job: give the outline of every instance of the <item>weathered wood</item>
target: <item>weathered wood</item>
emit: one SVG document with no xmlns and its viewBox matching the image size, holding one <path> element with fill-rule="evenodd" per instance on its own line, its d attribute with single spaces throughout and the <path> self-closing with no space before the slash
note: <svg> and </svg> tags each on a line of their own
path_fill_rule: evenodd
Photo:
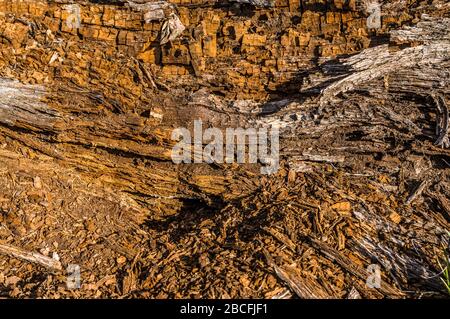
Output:
<svg viewBox="0 0 450 319">
<path fill-rule="evenodd" d="M 298 273 L 298 270 L 293 267 L 285 266 L 287 267 L 280 267 L 275 264 L 272 258 L 266 255 L 269 265 L 273 268 L 276 275 L 282 280 L 296 293 L 299 298 L 306 299 L 323 299 L 332 298 L 326 292 L 326 291 L 310 279 L 306 278 L 301 278 Z"/>
<path fill-rule="evenodd" d="M 111 280 L 111 287 L 102 287 L 108 296 L 215 298 L 290 296 L 285 287 L 301 298 L 401 298 L 430 289 L 436 294 L 443 293 L 438 280 L 426 280 L 435 273 L 442 243 L 447 241 L 449 198 L 448 102 L 450 73 L 448 4 L 440 1 L 410 5 L 403 1 L 381 2 L 384 16 L 381 30 L 370 30 L 364 27 L 367 13 L 349 3 L 322 13 L 323 6 L 266 6 L 264 1 L 239 1 L 253 6 L 211 1 L 194 5 L 181 3 L 176 10 L 169 2 L 136 0 L 104 3 L 79 1 L 85 15 L 79 30 L 68 29 L 58 6 L 72 1 L 42 1 L 18 19 L 20 6 L 6 8 L 17 12 L 0 16 L 0 189 L 0 236 L 12 241 L 16 247 L 47 247 L 58 244 L 66 260 L 80 262 L 93 288 Z M 173 128 L 190 128 L 197 118 L 210 128 L 279 126 L 281 166 L 278 172 L 270 177 L 259 174 L 259 165 L 197 164 L 174 165 L 171 158 Z M 367 266 L 374 263 L 382 267 L 381 289 L 366 288 Z M 51 261 L 20 249 L 2 248 L 5 253 L 42 264 Z M 174 37 L 167 18 L 175 11 L 187 30 Z M 73 296 L 51 285 L 43 295 Z M 97 292 L 82 290 L 79 296 L 96 296 Z M 235 16 L 236 9 L 252 14 Z"/>
<path fill-rule="evenodd" d="M 8 255 L 12 257 L 20 259 L 40 265 L 54 271 L 58 271 L 62 270 L 62 266 L 60 261 L 43 255 L 38 253 L 26 251 L 20 248 L 4 244 L 0 244 L 0 253 Z"/>
</svg>

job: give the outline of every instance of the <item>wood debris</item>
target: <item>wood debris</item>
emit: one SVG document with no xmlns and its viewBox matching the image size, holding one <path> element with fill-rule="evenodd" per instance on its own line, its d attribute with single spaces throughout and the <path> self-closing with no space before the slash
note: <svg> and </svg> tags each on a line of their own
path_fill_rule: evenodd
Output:
<svg viewBox="0 0 450 319">
<path fill-rule="evenodd" d="M 9 255 L 15 258 L 18 258 L 30 262 L 35 263 L 39 265 L 51 269 L 49 270 L 54 270 L 58 271 L 62 270 L 62 266 L 60 262 L 56 259 L 48 257 L 38 253 L 25 251 L 19 248 L 4 244 L 0 244 L 0 253 Z"/>
<path fill-rule="evenodd" d="M 450 53 L 448 1 L 391 1 L 291 0 L 287 1 L 145 0 L 79 1 L 63 0 L 0 0 L 0 243 L 0 297 L 79 298 L 419 298 L 425 291 L 435 298 L 446 294 L 437 274 L 443 244 L 448 244 L 450 205 L 450 144 L 449 139 Z M 261 175 L 261 163 L 240 165 L 219 163 L 174 164 L 170 155 L 176 142 L 171 137 L 174 128 L 193 129 L 194 121 L 201 119 L 205 128 L 263 128 L 275 125 L 280 131 L 280 169 L 272 175 Z M 81 289 L 67 289 L 67 264 L 81 271 Z M 366 283 L 374 265 L 380 270 L 380 287 L 371 288 Z"/>
</svg>

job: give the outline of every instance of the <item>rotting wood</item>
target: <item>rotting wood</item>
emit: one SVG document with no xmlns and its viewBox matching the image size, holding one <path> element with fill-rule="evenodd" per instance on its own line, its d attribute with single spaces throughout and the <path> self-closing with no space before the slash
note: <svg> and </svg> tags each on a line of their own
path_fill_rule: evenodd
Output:
<svg viewBox="0 0 450 319">
<path fill-rule="evenodd" d="M 438 137 L 435 144 L 444 148 L 450 148 L 449 131 L 449 111 L 445 99 L 442 95 L 437 96 L 432 96 L 437 106 L 438 112 L 438 118 L 437 122 L 436 131 Z"/>
<path fill-rule="evenodd" d="M 425 189 L 429 183 L 429 180 L 425 179 L 420 183 L 408 197 L 406 201 L 406 205 L 410 205 L 416 198 L 420 196 Z"/>
<path fill-rule="evenodd" d="M 43 255 L 38 253 L 26 251 L 20 248 L 4 244 L 0 244 L 0 253 L 8 255 L 12 257 L 20 259 L 40 265 L 51 270 L 58 271 L 62 270 L 61 262 L 57 260 Z"/>
<path fill-rule="evenodd" d="M 347 297 L 347 299 L 362 299 L 360 294 L 356 288 L 354 287 L 353 286 Z"/>
<path fill-rule="evenodd" d="M 434 273 L 448 225 L 449 170 L 445 138 L 448 127 L 449 66 L 448 57 L 448 3 L 407 5 L 404 1 L 382 2 L 384 15 L 380 30 L 365 30 L 365 14 L 347 3 L 326 12 L 310 6 L 232 6 L 228 3 L 178 4 L 177 15 L 187 29 L 161 48 L 158 38 L 164 20 L 172 11 L 169 7 L 162 20 L 139 9 L 118 1 L 106 3 L 77 1 L 84 13 L 80 30 L 67 29 L 58 7 L 71 1 L 35 1 L 28 6 L 0 6 L 8 14 L 0 16 L 1 50 L 0 127 L 0 234 L 19 247 L 44 247 L 56 245 L 65 260 L 81 264 L 93 289 L 76 291 L 77 296 L 255 298 L 278 292 L 286 298 L 286 284 L 299 297 L 347 298 L 353 287 L 365 298 L 415 297 L 428 288 L 441 295 L 439 282 L 423 279 Z M 174 165 L 171 161 L 171 131 L 176 127 L 190 128 L 195 119 L 202 119 L 207 127 L 221 128 L 277 125 L 281 130 L 281 169 L 272 177 L 258 175 L 258 166 L 218 164 Z M 403 185 L 422 180 L 425 165 L 429 174 L 442 177 L 421 192 L 422 200 L 413 200 L 407 205 Z M 383 268 L 383 282 L 380 290 L 366 288 L 367 266 L 374 262 Z M 32 282 L 42 286 L 42 297 L 74 295 L 58 287 L 58 279 L 44 283 L 35 275 Z M 267 247 L 277 264 L 265 260 L 260 251 Z M 97 290 L 98 278 L 109 278 L 112 284 Z M 15 290 L 28 296 L 34 291 L 20 285 Z M 233 16 L 237 7 L 252 15 Z M 154 2 L 131 1 L 142 6 Z"/>
<path fill-rule="evenodd" d="M 275 274 L 282 280 L 296 293 L 299 298 L 306 299 L 326 299 L 331 297 L 326 292 L 326 291 L 311 280 L 307 278 L 301 278 L 298 273 L 296 269 L 290 266 L 282 267 L 277 266 L 270 255 L 266 252 L 265 254 L 268 262 L 271 267 L 273 267 Z"/>
</svg>

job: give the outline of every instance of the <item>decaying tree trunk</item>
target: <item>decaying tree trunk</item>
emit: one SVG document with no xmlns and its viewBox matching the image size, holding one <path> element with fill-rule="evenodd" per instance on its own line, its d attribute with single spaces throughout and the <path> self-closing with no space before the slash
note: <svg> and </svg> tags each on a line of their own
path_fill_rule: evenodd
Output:
<svg viewBox="0 0 450 319">
<path fill-rule="evenodd" d="M 252 4 L 240 17 L 232 3 L 206 1 L 184 5 L 174 1 L 112 1 L 110 5 L 80 2 L 82 16 L 80 29 L 66 28 L 66 1 L 29 1 L 27 9 L 0 2 L 0 70 L 0 239 L 0 243 L 22 247 L 24 251 L 58 252 L 62 265 L 79 264 L 86 279 L 81 290 L 74 292 L 56 288 L 64 276 L 25 285 L 25 278 L 47 270 L 33 267 L 14 273 L 14 265 L 24 262 L 0 256 L 0 295 L 60 297 L 106 296 L 111 297 L 286 297 L 286 288 L 299 298 L 395 298 L 442 294 L 438 262 L 448 248 L 450 201 L 449 99 L 450 89 L 450 5 L 444 1 L 380 3 L 384 20 L 381 30 L 367 30 L 364 9 L 330 0 L 324 8 L 313 1 L 290 1 L 287 7 L 271 1 L 233 1 Z M 195 119 L 202 119 L 206 128 L 279 126 L 281 167 L 275 175 L 261 176 L 258 165 L 212 164 L 173 164 L 171 157 L 173 128 L 191 128 Z M 367 287 L 368 265 L 378 265 L 381 270 L 381 287 Z M 3 278 L 14 275 L 23 279 L 14 291 Z M 170 29 L 169 18 L 178 19 L 187 29 Z"/>
</svg>

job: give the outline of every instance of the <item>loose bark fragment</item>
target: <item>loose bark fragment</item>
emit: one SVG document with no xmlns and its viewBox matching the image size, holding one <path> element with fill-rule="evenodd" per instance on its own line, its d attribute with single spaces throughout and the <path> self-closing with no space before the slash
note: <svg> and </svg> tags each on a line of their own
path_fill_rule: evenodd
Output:
<svg viewBox="0 0 450 319">
<path fill-rule="evenodd" d="M 0 244 L 0 253 L 8 255 L 12 257 L 16 258 L 37 264 L 50 269 L 50 270 L 54 270 L 58 271 L 62 270 L 62 266 L 60 262 L 54 259 L 35 252 L 30 252 L 17 247 L 12 246 L 3 244 Z"/>
</svg>

